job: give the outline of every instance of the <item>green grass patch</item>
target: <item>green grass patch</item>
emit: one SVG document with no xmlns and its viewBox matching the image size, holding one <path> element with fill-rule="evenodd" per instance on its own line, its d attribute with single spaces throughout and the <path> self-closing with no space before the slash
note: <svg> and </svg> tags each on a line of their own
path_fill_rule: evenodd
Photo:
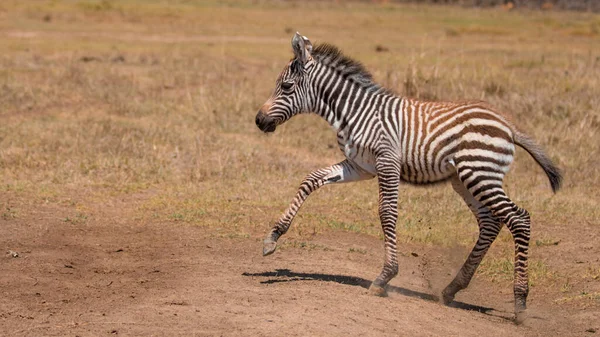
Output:
<svg viewBox="0 0 600 337">
<path fill-rule="evenodd" d="M 535 246 L 539 247 L 550 246 L 555 246 L 559 244 L 561 240 L 557 240 L 549 238 L 543 238 L 541 239 L 537 239 L 535 242 Z"/>
<path fill-rule="evenodd" d="M 595 302 L 600 301 L 600 292 L 592 292 L 582 291 L 576 295 L 568 296 L 563 297 L 556 300 L 554 302 L 558 304 L 562 304 L 570 302 L 583 301 L 591 301 Z"/>
<path fill-rule="evenodd" d="M 350 248 L 349 248 L 348 252 L 350 253 L 354 253 L 363 254 L 363 255 L 367 253 L 368 252 L 364 249 L 352 247 Z"/>
<path fill-rule="evenodd" d="M 68 216 L 63 219 L 64 222 L 67 222 L 77 224 L 82 224 L 86 223 L 88 219 L 88 215 L 87 215 L 83 213 L 79 212 L 72 216 Z"/>
<path fill-rule="evenodd" d="M 284 249 L 282 250 L 293 248 L 293 249 L 312 250 L 331 251 L 332 249 L 324 245 L 314 243 L 305 241 L 289 240 L 287 240 L 280 245 L 279 244 L 278 249 Z"/>
<path fill-rule="evenodd" d="M 3 220 L 10 220 L 14 219 L 18 217 L 18 214 L 17 209 L 14 208 L 9 206 L 3 206 L 5 207 L 0 207 L 1 211 L 0 216 Z"/>
<path fill-rule="evenodd" d="M 485 256 L 476 273 L 489 279 L 493 282 L 505 283 L 513 281 L 514 277 L 514 258 L 511 256 Z M 528 262 L 528 266 L 529 282 L 530 286 L 535 286 L 539 284 L 548 284 L 557 279 L 557 273 L 550 269 L 548 265 L 544 261 L 530 258 Z"/>
</svg>

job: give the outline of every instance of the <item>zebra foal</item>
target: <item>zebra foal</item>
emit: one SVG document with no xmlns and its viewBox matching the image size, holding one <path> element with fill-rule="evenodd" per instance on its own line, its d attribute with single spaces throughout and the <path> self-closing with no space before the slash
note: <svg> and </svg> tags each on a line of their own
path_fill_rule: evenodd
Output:
<svg viewBox="0 0 600 337">
<path fill-rule="evenodd" d="M 379 215 L 385 239 L 385 261 L 381 273 L 372 283 L 369 290 L 376 295 L 385 296 L 385 285 L 398 273 L 396 237 L 397 204 L 400 183 L 425 184 L 449 180 L 453 188 L 464 200 L 476 218 L 479 226 L 479 237 L 465 263 L 452 281 L 442 292 L 442 300 L 447 304 L 452 302 L 457 292 L 467 287 L 477 267 L 504 224 L 512 234 L 515 243 L 514 282 L 515 314 L 518 321 L 524 318 L 528 288 L 527 258 L 530 235 L 530 217 L 528 212 L 513 203 L 502 188 L 502 182 L 514 157 L 515 145 L 524 148 L 545 171 L 555 192 L 560 188 L 562 178 L 559 171 L 536 143 L 516 128 L 507 117 L 495 111 L 483 102 L 425 102 L 398 96 L 374 82 L 368 71 L 358 62 L 346 56 L 333 45 L 323 44 L 314 47 L 308 39 L 296 33 L 292 40 L 294 56 L 278 77 L 273 94 L 257 113 L 255 121 L 261 131 L 271 132 L 296 114 L 312 112 L 324 118 L 337 133 L 338 146 L 346 157 L 344 161 L 312 172 L 304 179 L 291 203 L 264 240 L 263 255 L 269 255 L 275 251 L 278 238 L 286 232 L 302 204 L 312 192 L 327 184 L 357 181 L 377 177 L 379 186 Z"/>
</svg>

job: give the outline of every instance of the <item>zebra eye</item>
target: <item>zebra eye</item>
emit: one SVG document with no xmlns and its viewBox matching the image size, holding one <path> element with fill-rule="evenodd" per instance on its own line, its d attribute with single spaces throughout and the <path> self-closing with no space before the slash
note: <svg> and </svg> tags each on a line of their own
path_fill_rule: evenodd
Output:
<svg viewBox="0 0 600 337">
<path fill-rule="evenodd" d="M 281 85 L 282 89 L 285 90 L 289 90 L 293 87 L 294 83 L 292 82 L 283 82 Z"/>
</svg>

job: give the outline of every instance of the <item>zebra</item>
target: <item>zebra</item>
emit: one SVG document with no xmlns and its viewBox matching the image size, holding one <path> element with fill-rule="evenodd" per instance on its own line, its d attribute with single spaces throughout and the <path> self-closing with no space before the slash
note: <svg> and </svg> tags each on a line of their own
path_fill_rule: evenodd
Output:
<svg viewBox="0 0 600 337">
<path fill-rule="evenodd" d="M 399 96 L 375 82 L 372 76 L 361 63 L 345 55 L 336 46 L 326 43 L 313 46 L 308 38 L 297 33 L 292 38 L 293 57 L 277 78 L 274 91 L 257 113 L 255 123 L 262 132 L 270 133 L 293 116 L 302 113 L 315 113 L 325 119 L 337 133 L 337 142 L 346 159 L 334 165 L 313 171 L 304 179 L 287 209 L 272 228 L 263 243 L 263 255 L 270 255 L 276 250 L 277 240 L 286 233 L 298 211 L 310 194 L 325 185 L 378 178 L 379 194 L 379 216 L 384 236 L 385 258 L 382 270 L 369 287 L 369 293 L 386 297 L 386 285 L 398 272 L 396 233 L 397 212 L 400 183 L 431 184 L 450 180 L 453 190 L 460 195 L 476 218 L 479 229 L 479 236 L 469 256 L 455 277 L 442 292 L 441 299 L 447 306 L 453 301 L 457 292 L 466 288 L 480 263 L 504 224 L 512 234 L 515 247 L 514 270 L 514 301 L 515 319 L 518 324 L 526 317 L 526 302 L 529 290 L 528 275 L 528 251 L 530 236 L 530 216 L 527 210 L 519 207 L 509 198 L 503 188 L 503 179 L 513 160 L 516 145 L 526 150 L 547 174 L 553 192 L 558 192 L 562 179 L 561 172 L 534 141 L 516 128 L 507 115 L 498 112 L 482 101 L 464 102 L 428 102 Z"/>
</svg>

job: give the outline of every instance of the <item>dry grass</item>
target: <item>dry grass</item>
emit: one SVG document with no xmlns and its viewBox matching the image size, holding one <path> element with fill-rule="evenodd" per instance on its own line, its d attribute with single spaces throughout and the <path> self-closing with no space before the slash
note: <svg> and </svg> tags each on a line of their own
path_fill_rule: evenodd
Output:
<svg viewBox="0 0 600 337">
<path fill-rule="evenodd" d="M 285 208 L 302 178 L 312 170 L 342 160 L 329 125 L 315 116 L 299 116 L 269 137 L 260 133 L 254 125 L 254 113 L 268 96 L 278 73 L 290 56 L 289 37 L 296 29 L 316 41 L 331 41 L 367 65 L 378 80 L 396 91 L 428 99 L 484 99 L 503 111 L 510 112 L 521 128 L 537 139 L 565 173 L 564 190 L 552 196 L 546 177 L 529 156 L 521 150 L 506 185 L 511 197 L 534 215 L 533 254 L 546 254 L 570 238 L 562 229 L 567 224 L 578 231 L 600 230 L 600 95 L 599 15 L 580 13 L 528 13 L 426 6 L 282 2 L 112 1 L 21 2 L 14 0 L 0 3 L 0 186 L 0 217 L 7 222 L 19 217 L 22 205 L 74 202 L 89 210 L 106 201 L 123 195 L 140 194 L 144 201 L 131 217 L 138 220 L 211 226 L 217 236 L 241 239 L 260 236 Z M 287 247 L 325 249 L 308 241 L 314 234 L 326 231 L 353 231 L 381 237 L 377 213 L 377 188 L 375 180 L 348 185 L 327 187 L 310 198 L 290 232 Z M 468 210 L 448 186 L 427 189 L 402 186 L 398 229 L 400 240 L 427 245 L 472 246 L 476 236 L 476 226 Z M 504 233 L 482 268 L 481 275 L 510 277 L 511 237 Z M 535 282 L 562 277 L 550 259 L 531 263 Z M 84 221 L 90 211 L 74 212 L 67 221 Z"/>
</svg>

